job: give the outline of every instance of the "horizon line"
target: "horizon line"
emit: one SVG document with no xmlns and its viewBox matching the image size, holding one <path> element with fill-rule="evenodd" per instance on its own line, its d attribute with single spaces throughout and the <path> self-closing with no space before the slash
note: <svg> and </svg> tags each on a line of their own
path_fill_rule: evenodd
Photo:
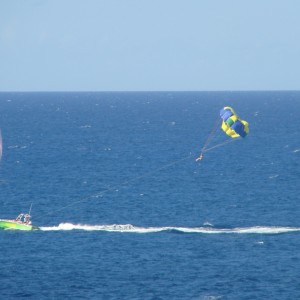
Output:
<svg viewBox="0 0 300 300">
<path fill-rule="evenodd" d="M 222 92 L 276 92 L 300 92 L 300 89 L 281 89 L 275 90 L 277 89 L 271 90 L 273 89 L 267 90 L 262 89 L 260 90 L 117 90 L 72 90 L 55 90 L 51 91 L 43 90 L 33 90 L 15 91 L 11 90 L 3 91 L 0 90 L 0 93 L 185 93 L 212 92 L 217 92 L 215 93 Z"/>
</svg>

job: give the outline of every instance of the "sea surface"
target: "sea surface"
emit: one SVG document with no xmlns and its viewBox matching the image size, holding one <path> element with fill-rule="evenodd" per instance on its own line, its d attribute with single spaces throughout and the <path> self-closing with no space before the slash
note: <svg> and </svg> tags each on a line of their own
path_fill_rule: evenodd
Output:
<svg viewBox="0 0 300 300">
<path fill-rule="evenodd" d="M 20 213 L 31 212 L 33 224 L 42 229 L 30 232 L 1 230 L 0 235 L 0 299 L 151 299 L 155 300 L 172 299 L 181 300 L 300 299 L 300 92 L 285 92 L 180 92 L 24 93 L 0 93 L 0 124 L 3 141 L 3 154 L 0 167 L 0 218 L 13 219 Z M 195 161 L 219 118 L 219 110 L 225 106 L 232 106 L 241 118 L 249 122 L 250 134 L 244 139 L 238 139 L 231 143 L 220 145 L 230 139 L 218 128 L 201 161 Z"/>
</svg>

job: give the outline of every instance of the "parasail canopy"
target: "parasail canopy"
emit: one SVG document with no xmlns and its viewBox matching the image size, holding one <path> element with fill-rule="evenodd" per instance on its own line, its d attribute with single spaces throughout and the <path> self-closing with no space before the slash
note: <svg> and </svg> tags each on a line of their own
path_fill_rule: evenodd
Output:
<svg viewBox="0 0 300 300">
<path fill-rule="evenodd" d="M 204 153 L 218 147 L 220 147 L 226 144 L 234 141 L 238 138 L 245 138 L 249 132 L 249 125 L 247 121 L 240 119 L 232 107 L 227 106 L 220 110 L 220 114 L 222 125 L 221 123 L 221 128 L 231 139 L 213 146 L 209 148 L 207 148 L 213 139 L 219 127 L 220 121 L 219 117 L 214 129 L 211 132 L 203 146 L 201 150 L 201 154 L 195 161 L 202 160 Z"/>
<path fill-rule="evenodd" d="M 225 107 L 220 111 L 220 115 L 222 119 L 222 123 L 221 128 L 226 134 L 232 138 L 236 138 L 240 137 L 245 138 L 249 132 L 249 126 L 247 122 L 239 118 L 237 114 L 235 112 L 231 107 Z"/>
</svg>

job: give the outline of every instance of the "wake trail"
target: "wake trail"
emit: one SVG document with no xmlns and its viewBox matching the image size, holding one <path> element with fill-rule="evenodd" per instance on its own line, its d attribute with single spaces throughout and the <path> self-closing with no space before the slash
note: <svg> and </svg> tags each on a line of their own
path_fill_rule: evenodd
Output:
<svg viewBox="0 0 300 300">
<path fill-rule="evenodd" d="M 121 232 L 126 233 L 149 233 L 174 231 L 178 232 L 187 233 L 216 234 L 277 234 L 293 232 L 300 232 L 300 227 L 291 227 L 269 226 L 240 227 L 230 229 L 228 228 L 199 227 L 178 227 L 174 226 L 160 227 L 140 227 L 129 224 L 98 225 L 73 224 L 71 223 L 62 223 L 57 226 L 47 227 L 39 227 L 43 231 L 68 231 L 72 230 L 93 231 Z"/>
</svg>

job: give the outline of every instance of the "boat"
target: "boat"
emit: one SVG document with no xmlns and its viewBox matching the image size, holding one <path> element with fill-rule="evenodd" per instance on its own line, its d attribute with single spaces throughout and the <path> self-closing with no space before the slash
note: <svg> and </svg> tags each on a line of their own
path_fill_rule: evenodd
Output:
<svg viewBox="0 0 300 300">
<path fill-rule="evenodd" d="M 30 213 L 31 213 L 32 203 L 30 207 L 29 213 L 25 214 L 21 213 L 16 219 L 12 220 L 0 219 L 0 229 L 9 230 L 28 230 L 26 231 L 32 230 L 36 230 L 40 229 L 39 227 L 35 226 L 32 225 L 30 218 L 31 218 Z M 0 131 L 0 160 L 1 162 L 3 146 L 2 145 L 2 139 L 1 128 Z"/>
<path fill-rule="evenodd" d="M 31 218 L 30 214 L 25 214 L 21 213 L 16 219 L 12 220 L 0 219 L 0 229 L 9 230 L 28 230 L 26 231 L 33 230 L 39 230 L 40 228 L 36 226 L 33 226 L 30 219 Z"/>
</svg>

